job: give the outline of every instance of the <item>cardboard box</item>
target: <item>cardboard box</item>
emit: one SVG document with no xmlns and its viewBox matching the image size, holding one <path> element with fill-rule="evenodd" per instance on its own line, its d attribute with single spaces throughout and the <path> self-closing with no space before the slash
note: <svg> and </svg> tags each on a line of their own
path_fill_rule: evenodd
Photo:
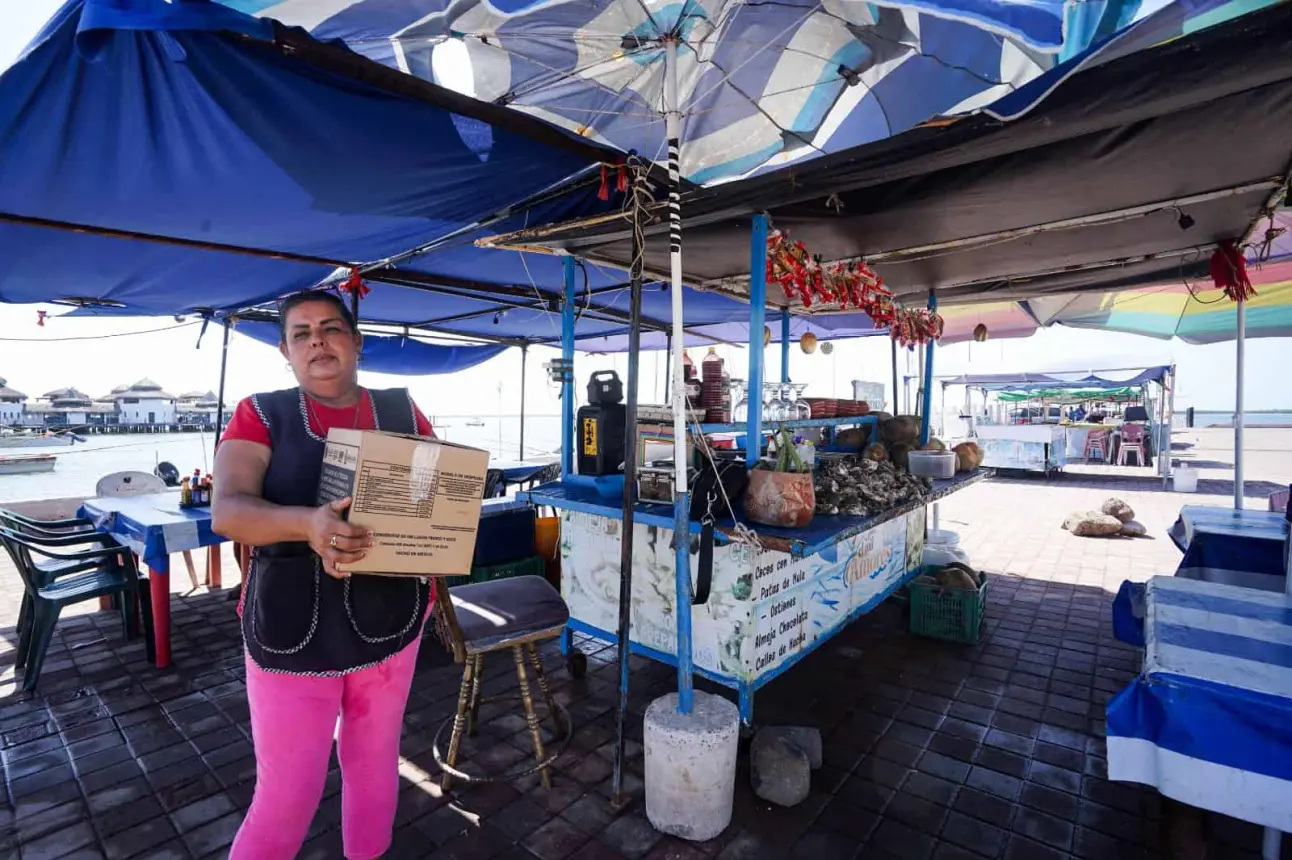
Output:
<svg viewBox="0 0 1292 860">
<path fill-rule="evenodd" d="M 347 517 L 350 523 L 373 530 L 375 544 L 362 561 L 340 568 L 348 572 L 393 575 L 447 576 L 468 574 L 471 569 L 489 457 L 486 451 L 441 441 L 393 433 L 332 428 L 328 436 L 318 494 L 319 505 L 348 496 L 354 498 Z"/>
</svg>

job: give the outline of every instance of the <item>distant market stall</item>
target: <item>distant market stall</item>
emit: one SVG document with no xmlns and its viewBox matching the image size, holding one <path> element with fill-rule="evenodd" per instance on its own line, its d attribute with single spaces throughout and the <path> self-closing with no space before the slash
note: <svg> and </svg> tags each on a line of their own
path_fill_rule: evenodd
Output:
<svg viewBox="0 0 1292 860">
<path fill-rule="evenodd" d="M 986 415 L 974 417 L 970 434 L 984 449 L 984 465 L 995 468 L 1049 473 L 1063 469 L 1068 463 L 1085 459 L 1088 439 L 1092 431 L 1106 437 L 1098 453 L 1106 461 L 1115 463 L 1114 452 L 1120 425 L 1110 414 L 1095 422 L 1072 420 L 1056 404 L 1135 398 L 1142 405 L 1143 415 L 1127 421 L 1144 425 L 1149 441 L 1146 452 L 1164 481 L 1170 477 L 1170 456 L 1158 456 L 1169 450 L 1176 371 L 1172 365 L 1126 368 L 1104 368 L 1097 366 L 1065 372 L 963 375 L 938 379 L 944 398 L 948 387 L 965 387 L 967 402 L 970 390 L 982 392 L 985 401 L 993 397 L 1021 404 L 1021 417 L 1015 420 L 1001 408 L 994 417 L 985 404 Z M 1029 404 L 1040 402 L 1040 415 L 1036 411 Z M 1135 464 L 1141 467 L 1148 465 L 1147 460 Z"/>
</svg>

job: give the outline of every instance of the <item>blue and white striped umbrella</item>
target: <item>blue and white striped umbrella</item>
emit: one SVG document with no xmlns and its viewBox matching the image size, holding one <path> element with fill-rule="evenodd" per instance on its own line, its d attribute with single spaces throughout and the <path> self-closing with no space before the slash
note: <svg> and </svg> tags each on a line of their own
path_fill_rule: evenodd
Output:
<svg viewBox="0 0 1292 860">
<path fill-rule="evenodd" d="M 221 0 L 227 5 L 304 28 L 322 40 L 338 39 L 369 58 L 490 101 L 508 104 L 620 149 L 663 162 L 666 155 L 664 42 L 671 37 L 679 42 L 677 69 L 683 176 L 698 183 L 740 176 L 762 166 L 889 137 L 935 116 L 984 106 L 1051 68 L 1062 55 L 1084 47 L 1108 21 L 1119 22 L 1139 8 L 1139 0 L 939 0 L 881 5 L 859 0 L 779 0 L 775 3 L 715 0 Z"/>
<path fill-rule="evenodd" d="M 1068 60 L 1137 24 L 1129 49 L 1147 46 L 1275 2 L 1266 0 L 892 0 L 880 3 L 851 0 L 279 0 L 218 0 L 226 5 L 306 29 L 321 40 L 338 39 L 368 58 L 488 101 L 508 104 L 621 150 L 664 162 L 667 149 L 664 115 L 670 106 L 681 112 L 681 173 L 692 182 L 707 183 L 883 139 L 936 117 L 984 108 Z M 666 105 L 664 41 L 678 39 L 678 105 Z M 1039 90 L 1033 85 L 1012 102 L 1042 98 L 1052 84 Z"/>
</svg>

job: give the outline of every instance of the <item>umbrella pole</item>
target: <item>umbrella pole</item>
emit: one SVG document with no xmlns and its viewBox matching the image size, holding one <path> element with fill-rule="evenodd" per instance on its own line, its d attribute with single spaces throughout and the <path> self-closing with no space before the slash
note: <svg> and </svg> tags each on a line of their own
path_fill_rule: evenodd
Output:
<svg viewBox="0 0 1292 860">
<path fill-rule="evenodd" d="M 1234 509 L 1241 510 L 1244 506 L 1244 390 L 1245 368 L 1245 302 L 1241 294 L 1237 300 L 1236 317 L 1237 321 L 1236 344 L 1236 381 L 1234 427 Z"/>
<path fill-rule="evenodd" d="M 519 452 L 518 459 L 524 460 L 525 456 L 525 385 L 527 354 L 528 344 L 522 344 L 521 349 L 520 390 L 520 418 L 519 441 Z"/>
<path fill-rule="evenodd" d="M 224 319 L 224 327 L 218 393 L 216 425 L 214 433 L 214 446 L 218 446 L 223 429 L 225 409 L 225 391 L 230 325 L 229 319 Z"/>
<path fill-rule="evenodd" d="M 623 459 L 624 463 L 624 485 L 622 501 L 621 563 L 617 645 L 619 683 L 611 799 L 612 807 L 622 808 L 628 800 L 622 796 L 626 732 L 626 722 L 629 706 L 629 684 L 633 556 L 637 466 L 637 422 L 640 352 L 642 277 L 644 259 L 644 240 L 642 195 L 645 178 L 644 170 L 636 169 L 633 176 L 632 235 L 632 259 L 630 271 L 630 318 Z"/>
<path fill-rule="evenodd" d="M 670 257 L 673 367 L 672 392 L 675 479 L 674 534 L 677 636 L 678 710 L 683 716 L 691 713 L 693 699 L 693 675 L 691 629 L 692 590 L 690 556 L 690 508 L 688 486 L 686 389 L 683 377 L 683 294 L 681 254 L 680 157 L 681 118 L 677 66 L 677 40 L 670 38 L 665 43 L 665 64 L 664 99 L 668 156 L 670 239 Z"/>
<path fill-rule="evenodd" d="M 664 392 L 663 399 L 665 403 L 670 402 L 670 390 L 671 374 L 672 352 L 672 333 L 667 333 L 666 338 L 665 365 L 664 374 Z"/>
</svg>

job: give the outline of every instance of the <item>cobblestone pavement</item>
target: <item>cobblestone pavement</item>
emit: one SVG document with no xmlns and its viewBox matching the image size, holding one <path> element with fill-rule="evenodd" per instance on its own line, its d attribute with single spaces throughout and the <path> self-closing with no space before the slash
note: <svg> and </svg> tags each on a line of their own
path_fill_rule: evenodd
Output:
<svg viewBox="0 0 1292 860">
<path fill-rule="evenodd" d="M 577 728 L 547 791 L 533 777 L 442 794 L 431 752 L 435 731 L 454 708 L 460 674 L 434 639 L 427 638 L 405 721 L 398 822 L 390 857 L 520 860 L 834 858 L 1159 858 L 1163 802 L 1154 792 L 1105 780 L 1103 706 L 1136 673 L 1140 654 L 1112 639 L 1109 602 L 1120 581 L 1173 572 L 1180 555 L 1164 534 L 1182 502 L 1228 504 L 1223 478 L 1195 497 L 1163 492 L 1160 481 L 1078 468 L 1056 479 L 990 480 L 941 504 L 941 526 L 958 531 L 975 565 L 992 573 L 985 635 L 972 647 L 928 641 L 907 634 L 901 602 L 889 600 L 756 695 L 759 723 L 817 725 L 825 738 L 825 759 L 807 800 L 793 809 L 772 808 L 753 796 L 743 755 L 731 827 L 711 843 L 691 844 L 660 836 L 646 821 L 642 801 L 641 715 L 651 700 L 676 688 L 672 670 L 640 660 L 633 663 L 627 788 L 637 800 L 619 814 L 609 807 L 615 695 L 613 652 L 588 640 L 579 645 L 591 657 L 588 675 L 575 681 L 552 649 L 544 660 Z M 141 642 L 124 643 L 116 614 L 86 610 L 61 619 L 37 696 L 18 693 L 13 666 L 19 587 L 6 558 L 0 572 L 0 858 L 199 858 L 223 856 L 251 798 L 255 772 L 235 605 L 221 593 L 180 594 L 186 576 L 173 577 L 174 668 L 160 672 L 146 664 Z M 466 765 L 495 774 L 529 760 L 530 737 L 514 703 L 482 705 L 480 734 L 466 744 Z M 1067 511 L 1092 507 L 1114 492 L 1135 507 L 1150 540 L 1075 539 L 1058 528 Z M 340 776 L 335 766 L 303 857 L 339 859 Z M 1260 833 L 1252 826 L 1211 815 L 1206 822 L 1212 857 L 1257 857 Z M 499 658 L 487 670 L 492 693 L 515 692 L 511 661 Z"/>
</svg>

